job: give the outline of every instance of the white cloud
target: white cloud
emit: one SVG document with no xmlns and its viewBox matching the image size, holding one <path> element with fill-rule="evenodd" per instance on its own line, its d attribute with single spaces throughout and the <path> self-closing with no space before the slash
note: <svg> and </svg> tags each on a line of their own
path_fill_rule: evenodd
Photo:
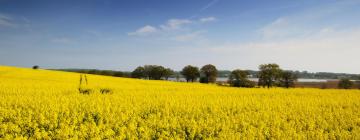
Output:
<svg viewBox="0 0 360 140">
<path fill-rule="evenodd" d="M 15 22 L 14 24 L 12 20 L 13 20 L 11 17 L 3 14 L 0 14 L 0 28 L 1 26 L 6 27 L 16 27 L 16 26 Z"/>
<path fill-rule="evenodd" d="M 356 61 L 359 57 L 358 52 L 360 52 L 360 47 L 357 45 L 360 44 L 360 28 L 352 29 L 331 29 L 325 28 L 319 30 L 308 36 L 304 37 L 298 37 L 281 40 L 266 40 L 247 43 L 229 43 L 212 47 L 206 47 L 210 54 L 221 56 L 221 61 L 244 60 L 247 62 L 242 65 L 249 65 L 248 68 L 255 69 L 258 64 L 267 63 L 277 63 L 284 67 L 284 69 L 319 71 L 326 71 L 356 73 L 360 73 L 360 67 Z"/>
<path fill-rule="evenodd" d="M 208 22 L 216 21 L 216 18 L 214 17 L 204 17 L 206 18 L 202 18 L 198 20 L 203 23 Z"/>
<path fill-rule="evenodd" d="M 194 23 L 190 20 L 186 19 L 170 19 L 170 21 L 169 19 L 165 25 L 160 25 L 160 27 L 164 30 L 174 30 L 182 28 L 183 26 L 189 24 Z"/>
<path fill-rule="evenodd" d="M 150 25 L 147 25 L 141 28 L 140 28 L 133 32 L 128 33 L 128 35 L 132 36 L 133 35 L 142 36 L 157 32 L 166 33 L 172 31 L 170 32 L 185 31 L 183 30 L 186 25 L 190 25 L 196 23 L 203 23 L 215 21 L 217 19 L 214 17 L 205 17 L 196 20 L 184 19 L 170 19 L 166 21 L 167 22 L 163 24 L 158 26 L 158 28 Z M 190 31 L 191 33 L 191 29 L 189 29 Z"/>
<path fill-rule="evenodd" d="M 230 53 L 234 50 L 245 48 L 251 48 L 272 49 L 283 49 L 287 48 L 296 50 L 297 49 L 311 49 L 315 50 L 319 48 L 326 49 L 336 48 L 347 49 L 360 49 L 356 44 L 360 44 L 360 40 L 357 38 L 360 38 L 360 29 L 344 30 L 337 30 L 325 28 L 309 36 L 300 38 L 291 38 L 279 41 L 278 40 L 272 41 L 261 41 L 253 42 L 242 44 L 229 44 L 219 47 L 214 48 L 214 50 L 219 51 L 224 51 L 228 50 Z M 329 30 L 331 30 L 331 34 L 328 33 Z"/>
<path fill-rule="evenodd" d="M 146 36 L 151 38 L 151 41 L 155 42 L 157 42 L 152 39 L 157 39 L 162 40 L 161 42 L 169 41 L 172 42 L 172 41 L 185 42 L 200 43 L 207 42 L 207 40 L 203 35 L 206 31 L 207 30 L 196 31 L 191 25 L 207 23 L 208 22 L 214 21 L 217 19 L 214 17 L 204 17 L 206 18 L 201 18 L 192 20 L 188 19 L 171 19 L 167 20 L 164 24 L 160 24 L 160 25 L 156 27 L 148 25 L 145 26 L 133 32 L 128 33 L 129 36 L 145 36 L 151 34 L 153 35 L 151 36 Z M 143 38 L 146 39 L 150 39 L 148 38 Z M 155 35 L 152 33 L 156 33 Z"/>
<path fill-rule="evenodd" d="M 230 69 L 234 67 L 234 60 L 240 60 L 235 63 L 241 68 L 250 69 L 257 69 L 258 64 L 267 63 L 279 63 L 284 69 L 301 70 L 307 70 L 315 72 L 324 71 L 335 72 L 360 73 L 360 65 L 356 60 L 360 59 L 358 53 L 360 50 L 360 26 L 346 26 L 351 18 L 344 20 L 345 17 L 338 17 L 343 14 L 336 14 L 348 8 L 352 4 L 336 4 L 324 5 L 282 17 L 277 18 L 255 31 L 259 36 L 251 41 L 240 43 L 233 41 L 225 43 L 220 42 L 211 46 L 202 48 L 211 56 L 218 56 L 211 59 L 215 60 L 220 59 L 219 64 Z M 343 19 L 341 20 L 334 20 L 336 19 Z"/>
<path fill-rule="evenodd" d="M 147 35 L 151 33 L 153 33 L 157 32 L 158 29 L 152 26 L 148 25 L 145 26 L 141 28 L 140 28 L 134 32 L 128 33 L 128 35 L 141 35 L 139 36 Z"/>
</svg>

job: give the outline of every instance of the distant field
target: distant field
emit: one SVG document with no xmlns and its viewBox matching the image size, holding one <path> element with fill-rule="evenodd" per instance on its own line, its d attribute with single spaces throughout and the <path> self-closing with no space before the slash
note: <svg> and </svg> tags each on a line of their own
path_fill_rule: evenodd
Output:
<svg viewBox="0 0 360 140">
<path fill-rule="evenodd" d="M 337 89 L 338 87 L 338 85 L 339 81 L 333 80 L 334 81 L 320 82 L 297 82 L 295 83 L 295 87 L 302 88 L 312 88 L 329 89 Z M 360 81 L 354 81 L 354 83 L 352 87 L 350 88 L 355 89 L 360 89 Z"/>
<path fill-rule="evenodd" d="M 255 88 L 251 89 L 225 87 L 193 83 L 187 83 L 130 79 L 91 75 L 87 75 L 88 86 L 82 81 L 82 89 L 90 91 L 83 94 L 79 93 L 80 74 L 75 73 L 40 70 L 0 66 L 0 139 L 26 138 L 41 139 L 39 138 L 52 139 L 89 138 L 107 139 L 144 139 L 157 138 L 194 139 L 210 138 L 231 139 L 238 139 L 242 138 L 253 139 L 360 139 L 360 90 L 314 89 L 307 88 L 285 89 L 278 88 L 270 89 Z"/>
<path fill-rule="evenodd" d="M 312 88 L 329 89 L 337 89 L 339 80 L 333 79 L 298 79 L 296 83 L 295 81 L 295 87 L 302 88 Z M 228 79 L 229 78 L 223 77 L 218 77 L 217 80 L 218 83 L 227 83 Z M 354 85 L 351 87 L 354 89 L 360 89 L 360 81 L 354 81 Z M 248 78 L 252 81 L 257 82 L 258 80 L 258 78 Z M 175 78 L 171 78 L 168 80 L 173 81 L 177 81 L 177 79 Z M 183 82 L 187 81 L 183 78 L 180 78 L 179 81 Z"/>
</svg>

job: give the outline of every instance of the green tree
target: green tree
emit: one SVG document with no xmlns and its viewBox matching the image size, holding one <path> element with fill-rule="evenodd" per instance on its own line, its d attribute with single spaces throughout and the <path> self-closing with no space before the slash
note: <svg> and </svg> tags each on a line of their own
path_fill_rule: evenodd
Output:
<svg viewBox="0 0 360 140">
<path fill-rule="evenodd" d="M 146 65 L 144 66 L 145 76 L 149 79 L 155 80 L 159 80 L 163 77 L 165 69 L 163 66 L 153 65 Z"/>
<path fill-rule="evenodd" d="M 204 83 L 215 83 L 216 81 L 217 76 L 218 72 L 218 71 L 214 65 L 208 64 L 206 65 L 204 65 L 201 69 L 201 73 L 204 74 L 205 78 Z"/>
<path fill-rule="evenodd" d="M 170 68 L 166 68 L 165 70 L 164 68 L 163 74 L 163 78 L 164 76 L 165 80 L 168 80 L 169 77 L 173 75 L 174 75 L 175 72 L 171 69 Z"/>
<path fill-rule="evenodd" d="M 351 80 L 347 78 L 343 78 L 342 80 L 341 78 L 338 84 L 338 88 L 343 89 L 350 89 L 354 84 Z"/>
<path fill-rule="evenodd" d="M 275 85 L 278 81 L 281 75 L 282 70 L 280 69 L 279 65 L 275 64 L 263 64 L 259 66 L 259 83 L 258 81 L 259 86 L 267 87 L 269 88 Z"/>
<path fill-rule="evenodd" d="M 136 78 L 145 78 L 145 68 L 141 66 L 137 67 L 131 74 L 131 77 Z"/>
<path fill-rule="evenodd" d="M 255 83 L 249 80 L 248 77 L 249 74 L 248 71 L 241 70 L 237 69 L 238 70 L 233 70 L 229 76 L 229 82 L 231 86 L 236 87 L 254 87 L 255 85 Z"/>
<path fill-rule="evenodd" d="M 200 72 L 198 67 L 189 65 L 187 66 L 186 66 L 182 69 L 181 73 L 185 78 L 187 82 L 195 82 L 200 75 Z"/>
<path fill-rule="evenodd" d="M 296 80 L 297 82 L 297 75 L 290 71 L 285 71 L 281 72 L 280 82 L 280 86 L 288 88 L 290 87 L 294 87 L 295 85 Z"/>
<path fill-rule="evenodd" d="M 39 69 L 39 67 L 40 66 L 36 65 L 31 68 L 35 69 Z"/>
</svg>

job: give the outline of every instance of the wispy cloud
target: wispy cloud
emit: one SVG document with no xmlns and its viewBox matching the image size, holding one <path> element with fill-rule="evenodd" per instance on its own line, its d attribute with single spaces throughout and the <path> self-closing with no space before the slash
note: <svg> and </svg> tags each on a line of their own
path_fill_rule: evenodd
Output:
<svg viewBox="0 0 360 140">
<path fill-rule="evenodd" d="M 7 15 L 3 14 L 0 13 L 0 28 L 1 26 L 4 27 L 15 27 L 18 25 L 13 22 L 13 18 Z"/>
<path fill-rule="evenodd" d="M 344 17 L 342 12 L 346 11 L 351 8 L 357 8 L 351 3 L 339 2 L 325 5 L 317 6 L 284 16 L 280 16 L 276 18 L 259 28 L 254 30 L 256 36 L 250 40 L 241 42 L 233 40 L 226 42 L 213 42 L 209 44 L 212 46 L 203 46 L 202 50 L 207 52 L 209 55 L 218 56 L 216 59 L 223 60 L 220 62 L 232 62 L 235 60 L 246 60 L 246 63 L 241 63 L 242 67 L 246 67 L 256 69 L 258 64 L 274 62 L 278 63 L 286 69 L 291 69 L 317 71 L 333 71 L 354 73 L 360 71 L 360 67 L 356 61 L 350 61 L 359 59 L 357 54 L 360 50 L 359 43 L 360 45 L 360 26 L 352 23 L 359 23 L 351 18 L 356 16 Z M 230 67 L 234 64 L 228 64 Z"/>
<path fill-rule="evenodd" d="M 149 25 L 147 25 L 138 29 L 134 32 L 131 32 L 127 34 L 129 35 L 135 35 L 142 36 L 157 32 L 158 30 L 157 28 Z"/>
<path fill-rule="evenodd" d="M 207 4 L 199 10 L 201 11 L 201 12 L 206 10 L 216 4 L 219 0 L 212 0 L 211 2 Z"/>
<path fill-rule="evenodd" d="M 180 29 L 182 26 L 193 23 L 193 21 L 186 19 L 170 19 L 170 21 L 169 19 L 165 25 L 160 25 L 161 28 L 165 30 L 173 30 Z"/>
<path fill-rule="evenodd" d="M 298 28 L 293 27 L 296 25 L 292 24 L 289 24 L 289 19 L 285 17 L 281 17 L 272 22 L 267 25 L 266 25 L 258 30 L 258 31 L 262 36 L 263 38 L 268 39 L 272 39 L 278 37 L 282 38 L 283 37 L 289 36 L 291 34 L 295 33 Z"/>
<path fill-rule="evenodd" d="M 204 50 L 208 50 L 208 53 L 218 56 L 223 56 L 220 58 L 224 61 L 228 60 L 230 62 L 235 59 L 246 59 L 251 66 L 248 67 L 256 68 L 256 64 L 275 62 L 287 68 L 300 70 L 325 71 L 329 70 L 347 72 L 356 72 L 348 70 L 360 70 L 360 66 L 358 66 L 356 61 L 351 60 L 358 60 L 358 52 L 360 52 L 359 43 L 360 45 L 360 28 L 356 29 L 348 29 L 344 30 L 340 29 L 332 29 L 324 28 L 306 37 L 277 40 L 257 41 L 245 43 L 234 43 L 236 42 L 215 45 L 212 47 L 205 47 Z"/>
<path fill-rule="evenodd" d="M 28 31 L 31 31 L 31 20 L 25 17 L 16 15 L 12 15 L 0 13 L 0 28 L 5 28 L 20 29 L 24 29 Z"/>
<path fill-rule="evenodd" d="M 285 16 L 279 17 L 275 19 L 271 22 L 258 29 L 257 32 L 261 35 L 263 39 L 271 40 L 276 39 L 283 39 L 305 37 L 313 34 L 324 28 L 333 27 L 345 25 L 350 21 L 343 20 L 344 17 L 339 17 L 347 9 L 353 8 L 357 5 L 359 5 L 359 3 L 350 2 L 346 1 L 339 1 L 339 2 L 313 7 L 300 12 Z M 346 26 L 342 28 L 347 28 Z"/>
<path fill-rule="evenodd" d="M 232 52 L 235 50 L 240 50 L 244 48 L 249 48 L 270 49 L 274 49 L 279 50 L 287 48 L 290 49 L 305 49 L 303 48 L 311 49 L 315 49 L 319 48 L 323 49 L 340 48 L 345 50 L 348 49 L 353 49 L 358 48 L 356 44 L 360 44 L 360 40 L 357 39 L 360 38 L 360 28 L 350 29 L 342 29 L 324 28 L 314 32 L 310 35 L 305 37 L 301 37 L 289 38 L 282 40 L 267 40 L 257 41 L 245 43 L 228 43 L 224 45 L 220 45 L 220 47 L 213 47 L 213 51 Z M 314 51 L 318 53 L 322 51 Z"/>
<path fill-rule="evenodd" d="M 188 26 L 199 23 L 205 23 L 214 21 L 217 19 L 214 17 L 205 17 L 203 18 L 191 20 L 189 19 L 175 19 L 175 18 L 167 20 L 164 24 L 162 24 L 157 27 L 149 25 L 145 25 L 145 26 L 140 28 L 133 32 L 128 33 L 129 36 L 144 36 L 158 32 L 160 33 L 173 32 L 173 33 L 178 31 L 180 32 Z M 188 34 L 184 34 L 183 37 L 195 32 L 193 32 L 191 29 L 187 31 L 192 32 Z"/>
<path fill-rule="evenodd" d="M 203 23 L 208 22 L 216 21 L 217 19 L 214 17 L 207 17 L 203 18 L 200 18 L 199 21 Z"/>
</svg>

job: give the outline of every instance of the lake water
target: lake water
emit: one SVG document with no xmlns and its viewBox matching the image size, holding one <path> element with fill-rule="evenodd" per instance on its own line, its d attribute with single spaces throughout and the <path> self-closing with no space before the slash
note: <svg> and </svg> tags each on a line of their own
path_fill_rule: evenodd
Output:
<svg viewBox="0 0 360 140">
<path fill-rule="evenodd" d="M 298 82 L 326 82 L 329 80 L 325 79 L 298 79 Z M 219 82 L 225 82 L 229 79 L 228 78 L 222 77 L 218 77 L 217 80 Z M 258 81 L 258 78 L 249 78 L 249 80 L 256 82 Z M 177 81 L 177 79 L 175 78 L 169 78 L 170 81 Z M 186 81 L 185 78 L 181 78 L 178 80 L 182 81 Z"/>
</svg>

